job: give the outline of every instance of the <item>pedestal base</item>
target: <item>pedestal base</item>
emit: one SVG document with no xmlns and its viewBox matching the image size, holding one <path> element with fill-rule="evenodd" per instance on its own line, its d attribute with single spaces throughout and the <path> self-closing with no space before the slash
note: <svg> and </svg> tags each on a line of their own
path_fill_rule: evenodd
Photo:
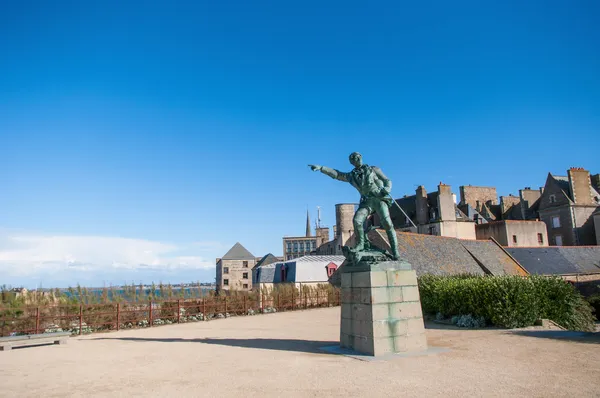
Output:
<svg viewBox="0 0 600 398">
<path fill-rule="evenodd" d="M 408 353 L 428 350 L 415 270 L 406 269 L 407 262 L 398 262 L 398 269 L 393 269 L 389 263 L 384 270 L 373 267 L 368 271 L 351 267 L 346 268 L 342 274 L 340 346 L 371 356 L 379 356 L 395 353 Z"/>
</svg>

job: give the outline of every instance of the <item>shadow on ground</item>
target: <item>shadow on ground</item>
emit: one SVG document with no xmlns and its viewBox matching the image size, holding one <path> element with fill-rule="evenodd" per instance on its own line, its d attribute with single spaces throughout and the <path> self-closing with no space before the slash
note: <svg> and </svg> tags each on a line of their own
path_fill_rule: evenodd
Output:
<svg viewBox="0 0 600 398">
<path fill-rule="evenodd" d="M 519 330 L 517 331 L 511 331 L 507 333 L 528 337 L 562 340 L 585 343 L 600 344 L 600 333 L 557 330 Z"/>
<path fill-rule="evenodd" d="M 339 342 L 327 341 L 314 341 L 302 340 L 280 339 L 224 339 L 202 338 L 193 339 L 171 338 L 145 338 L 124 337 L 120 338 L 98 338 L 89 340 L 116 340 L 138 342 L 152 342 L 175 343 L 197 343 L 235 347 L 288 351 L 323 354 L 324 353 L 320 348 L 326 346 L 330 346 L 339 344 Z"/>
</svg>

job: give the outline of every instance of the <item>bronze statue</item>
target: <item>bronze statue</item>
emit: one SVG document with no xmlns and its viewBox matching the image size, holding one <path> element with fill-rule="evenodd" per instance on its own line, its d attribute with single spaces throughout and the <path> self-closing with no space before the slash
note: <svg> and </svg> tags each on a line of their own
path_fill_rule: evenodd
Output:
<svg viewBox="0 0 600 398">
<path fill-rule="evenodd" d="M 390 195 L 392 183 L 383 173 L 379 167 L 369 166 L 363 163 L 361 154 L 354 152 L 349 157 L 350 162 L 355 168 L 349 172 L 343 172 L 323 166 L 315 165 L 309 165 L 313 171 L 321 171 L 322 173 L 340 181 L 347 182 L 357 189 L 361 195 L 359 207 L 354 216 L 353 222 L 355 231 L 357 238 L 357 243 L 354 250 L 358 252 L 368 249 L 370 246 L 365 234 L 364 227 L 367 217 L 376 212 L 381 220 L 381 225 L 386 231 L 391 247 L 391 254 L 395 261 L 399 259 L 396 234 L 391 220 L 389 208 L 393 205 L 393 200 Z"/>
</svg>

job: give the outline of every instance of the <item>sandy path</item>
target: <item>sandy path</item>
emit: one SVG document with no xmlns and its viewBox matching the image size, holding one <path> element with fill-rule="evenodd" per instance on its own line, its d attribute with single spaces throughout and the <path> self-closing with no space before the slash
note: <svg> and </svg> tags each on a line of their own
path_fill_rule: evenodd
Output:
<svg viewBox="0 0 600 398">
<path fill-rule="evenodd" d="M 429 326 L 427 333 L 430 346 L 448 347 L 449 352 L 428 356 L 368 362 L 321 352 L 317 348 L 337 343 L 339 330 L 339 308 L 328 308 L 132 330 L 71 338 L 66 345 L 22 348 L 0 353 L 0 396 L 38 397 L 91 396 L 166 396 L 189 397 L 216 396 L 302 396 L 379 397 L 486 396 L 569 397 L 600 396 L 600 339 L 593 335 L 587 339 L 557 339 L 544 331 L 541 337 L 526 336 L 503 330 L 467 331 Z"/>
</svg>

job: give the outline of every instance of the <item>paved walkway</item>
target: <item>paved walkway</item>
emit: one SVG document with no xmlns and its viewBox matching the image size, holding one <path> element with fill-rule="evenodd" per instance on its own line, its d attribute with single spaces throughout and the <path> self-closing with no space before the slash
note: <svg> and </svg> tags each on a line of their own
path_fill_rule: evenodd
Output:
<svg viewBox="0 0 600 398">
<path fill-rule="evenodd" d="M 489 329 L 476 331 L 461 330 L 428 324 L 427 336 L 430 345 L 450 348 L 449 352 L 428 356 L 368 362 L 322 352 L 319 347 L 336 344 L 339 331 L 339 308 L 328 308 L 132 330 L 71 338 L 66 345 L 22 348 L 0 353 L 0 396 L 38 397 L 101 396 L 247 397 L 330 397 L 418 397 L 451 396 L 591 397 L 600 395 L 600 340 L 597 335 L 584 335 L 534 330 L 510 331 Z"/>
</svg>

